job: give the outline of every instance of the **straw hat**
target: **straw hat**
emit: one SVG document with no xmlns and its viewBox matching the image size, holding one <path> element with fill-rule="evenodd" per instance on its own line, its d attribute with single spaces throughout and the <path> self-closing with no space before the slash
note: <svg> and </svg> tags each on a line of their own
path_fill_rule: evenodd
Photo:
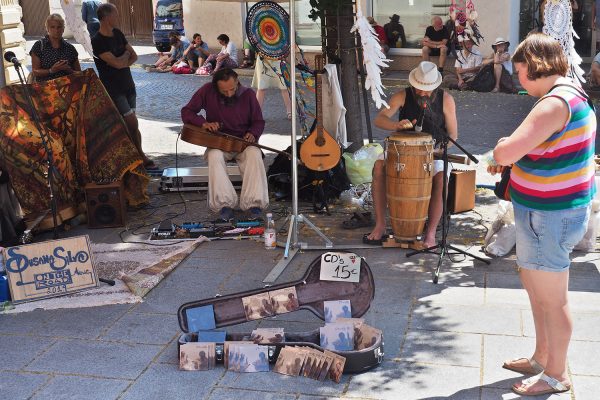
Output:
<svg viewBox="0 0 600 400">
<path fill-rule="evenodd" d="M 500 44 L 506 43 L 508 48 L 510 46 L 510 42 L 501 37 L 497 37 L 495 41 L 492 45 L 491 47 L 495 50 L 496 50 L 496 46 Z"/>
<path fill-rule="evenodd" d="M 442 76 L 437 67 L 434 63 L 427 61 L 422 61 L 417 67 L 410 72 L 409 77 L 409 84 L 416 89 L 427 91 L 432 91 L 440 85 L 442 81 Z"/>
</svg>

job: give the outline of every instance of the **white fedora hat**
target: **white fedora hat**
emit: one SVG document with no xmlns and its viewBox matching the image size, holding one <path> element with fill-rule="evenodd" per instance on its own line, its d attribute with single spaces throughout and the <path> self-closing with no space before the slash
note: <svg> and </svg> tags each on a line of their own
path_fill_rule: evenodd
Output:
<svg viewBox="0 0 600 400">
<path fill-rule="evenodd" d="M 500 44 L 506 43 L 508 47 L 509 45 L 510 47 L 510 42 L 501 37 L 497 37 L 495 41 L 492 45 L 491 47 L 495 50 L 495 47 Z"/>
<path fill-rule="evenodd" d="M 427 61 L 423 61 L 409 73 L 409 84 L 416 89 L 427 91 L 432 91 L 440 85 L 442 81 L 442 76 L 437 67 L 434 63 Z"/>
</svg>

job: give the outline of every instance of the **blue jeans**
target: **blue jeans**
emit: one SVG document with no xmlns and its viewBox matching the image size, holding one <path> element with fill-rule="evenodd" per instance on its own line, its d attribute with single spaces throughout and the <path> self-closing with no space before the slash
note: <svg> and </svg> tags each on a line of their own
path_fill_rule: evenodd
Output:
<svg viewBox="0 0 600 400">
<path fill-rule="evenodd" d="M 562 272 L 568 270 L 570 263 L 569 255 L 585 234 L 590 214 L 590 206 L 586 206 L 572 209 L 555 211 L 542 211 L 527 208 L 513 202 L 516 228 L 516 241 L 517 263 L 520 268 L 553 272 Z"/>
</svg>

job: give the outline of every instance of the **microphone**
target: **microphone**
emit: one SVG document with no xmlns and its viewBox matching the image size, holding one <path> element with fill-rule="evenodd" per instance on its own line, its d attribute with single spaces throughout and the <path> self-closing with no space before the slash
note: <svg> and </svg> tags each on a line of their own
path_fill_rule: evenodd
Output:
<svg viewBox="0 0 600 400">
<path fill-rule="evenodd" d="M 423 104 L 422 105 L 422 110 L 420 118 L 420 124 L 417 120 L 417 124 L 415 127 L 415 131 L 417 132 L 421 132 L 422 130 L 425 112 L 427 108 L 427 100 L 424 100 Z"/>
<path fill-rule="evenodd" d="M 16 65 L 20 65 L 20 63 L 16 56 L 14 52 L 10 51 L 6 51 L 8 52 L 4 53 L 4 59 L 7 61 L 13 63 L 16 67 Z"/>
</svg>

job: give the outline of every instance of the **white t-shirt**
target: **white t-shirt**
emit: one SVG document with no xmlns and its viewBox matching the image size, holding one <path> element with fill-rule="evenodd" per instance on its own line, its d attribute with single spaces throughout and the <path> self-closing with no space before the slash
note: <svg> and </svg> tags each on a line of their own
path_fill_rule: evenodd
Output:
<svg viewBox="0 0 600 400">
<path fill-rule="evenodd" d="M 502 64 L 509 73 L 510 74 L 512 75 L 513 73 L 513 67 L 511 59 L 509 59 L 509 60 L 502 63 Z"/>
<path fill-rule="evenodd" d="M 236 61 L 237 61 L 237 49 L 232 41 L 228 41 L 230 42 L 225 46 L 222 46 L 222 48 L 220 52 L 220 54 L 229 54 L 230 58 Z"/>
<path fill-rule="evenodd" d="M 482 61 L 482 56 L 477 50 L 473 49 L 470 51 L 461 50 L 457 55 L 457 59 L 455 63 L 455 68 L 459 68 L 466 69 L 475 67 L 481 65 Z M 466 77 L 475 75 L 475 71 L 471 73 L 463 74 L 463 77 Z"/>
</svg>

